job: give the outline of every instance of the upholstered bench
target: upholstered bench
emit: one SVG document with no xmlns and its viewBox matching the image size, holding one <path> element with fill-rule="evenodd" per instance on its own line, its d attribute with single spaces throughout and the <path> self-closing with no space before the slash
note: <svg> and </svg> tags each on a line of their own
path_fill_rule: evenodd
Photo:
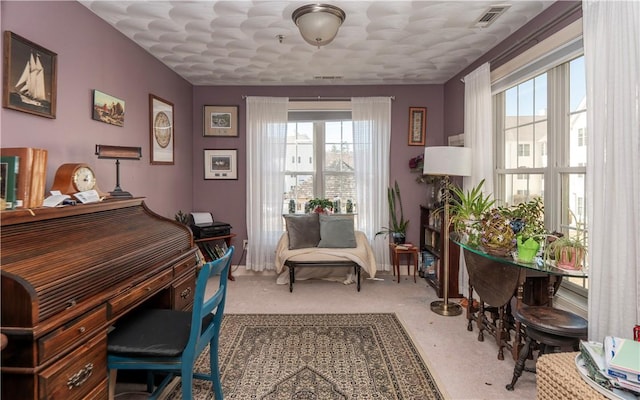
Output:
<svg viewBox="0 0 640 400">
<path fill-rule="evenodd" d="M 363 268 L 370 277 L 374 277 L 376 270 L 376 262 L 367 237 L 363 232 L 354 230 L 353 215 L 339 214 L 328 215 L 312 213 L 308 214 L 294 214 L 284 215 L 287 230 L 280 238 L 276 252 L 276 272 L 280 275 L 277 283 L 286 283 L 284 278 L 288 278 L 290 293 L 296 280 L 296 269 L 304 267 L 314 274 L 305 274 L 304 278 L 325 278 L 334 271 L 322 272 L 327 267 L 347 267 L 348 272 L 352 266 L 358 291 L 360 291 L 361 272 Z M 344 283 L 354 283 L 350 272 L 345 279 L 340 279 Z M 288 274 L 284 270 L 288 267 Z"/>
</svg>

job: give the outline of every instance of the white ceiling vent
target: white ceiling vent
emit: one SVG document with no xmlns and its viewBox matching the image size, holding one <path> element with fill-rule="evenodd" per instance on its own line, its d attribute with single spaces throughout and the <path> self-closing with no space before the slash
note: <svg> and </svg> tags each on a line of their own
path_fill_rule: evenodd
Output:
<svg viewBox="0 0 640 400">
<path fill-rule="evenodd" d="M 481 28 L 485 28 L 491 25 L 496 19 L 510 8 L 510 5 L 495 5 L 486 10 L 474 23 L 471 27 Z"/>
<path fill-rule="evenodd" d="M 344 78 L 341 76 L 314 76 L 314 80 L 340 80 Z"/>
</svg>

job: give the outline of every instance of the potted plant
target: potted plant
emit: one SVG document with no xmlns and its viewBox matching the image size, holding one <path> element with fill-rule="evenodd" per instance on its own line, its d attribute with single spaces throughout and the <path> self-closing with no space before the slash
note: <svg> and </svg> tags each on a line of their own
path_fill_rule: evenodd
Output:
<svg viewBox="0 0 640 400">
<path fill-rule="evenodd" d="M 488 253 L 494 255 L 504 257 L 508 256 L 513 251 L 515 233 L 509 224 L 511 220 L 503 207 L 493 207 L 483 215 L 480 222 L 480 237 L 479 244 L 482 249 Z"/>
<path fill-rule="evenodd" d="M 406 233 L 409 221 L 404 219 L 402 202 L 398 183 L 395 181 L 394 187 L 389 187 L 387 191 L 391 226 L 387 227 L 383 227 L 381 231 L 377 232 L 375 236 L 382 234 L 392 236 L 394 243 L 399 244 L 405 243 L 406 237 Z M 400 214 L 398 219 L 397 213 L 398 209 Z"/>
<path fill-rule="evenodd" d="M 190 220 L 189 214 L 188 213 L 184 213 L 180 210 L 175 214 L 174 219 L 177 221 L 185 225 L 188 225 Z"/>
<path fill-rule="evenodd" d="M 583 223 L 577 222 L 576 227 L 576 234 L 573 236 L 564 235 L 560 234 L 550 235 L 549 242 L 544 251 L 545 261 L 549 261 L 550 259 L 554 259 L 557 267 L 565 269 L 578 270 L 582 268 L 587 251 L 586 236 Z M 572 217 L 575 218 L 575 215 L 570 211 Z"/>
<path fill-rule="evenodd" d="M 505 210 L 510 219 L 510 224 L 516 236 L 516 242 L 518 253 L 517 257 L 519 261 L 530 262 L 534 259 L 540 247 L 542 242 L 547 236 L 547 232 L 544 223 L 544 207 L 541 198 L 537 197 L 529 201 L 520 203 Z"/>
<path fill-rule="evenodd" d="M 307 207 L 310 212 L 323 213 L 327 213 L 333 209 L 333 201 L 327 199 L 319 198 L 315 198 L 307 201 Z"/>
<path fill-rule="evenodd" d="M 449 189 L 453 195 L 449 205 L 450 221 L 453 226 L 454 230 L 461 235 L 461 239 L 472 245 L 478 245 L 479 241 L 481 228 L 480 223 L 482 216 L 491 209 L 496 200 L 491 200 L 491 195 L 483 195 L 482 190 L 485 180 L 483 179 L 479 184 L 470 190 L 465 191 L 454 184 L 449 184 Z"/>
</svg>

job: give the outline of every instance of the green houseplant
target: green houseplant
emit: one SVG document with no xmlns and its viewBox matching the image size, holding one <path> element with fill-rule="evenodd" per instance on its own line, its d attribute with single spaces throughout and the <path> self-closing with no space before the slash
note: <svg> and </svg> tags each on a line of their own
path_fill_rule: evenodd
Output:
<svg viewBox="0 0 640 400">
<path fill-rule="evenodd" d="M 520 203 L 504 210 L 505 214 L 511 219 L 510 223 L 513 230 L 516 235 L 516 241 L 518 252 L 518 261 L 531 262 L 537 254 L 542 242 L 547 237 L 547 233 L 544 223 L 544 206 L 540 197 L 537 197 L 529 201 Z"/>
<path fill-rule="evenodd" d="M 329 211 L 333 209 L 333 201 L 327 199 L 319 198 L 315 198 L 308 201 L 307 205 L 309 212 L 323 213 L 327 213 Z"/>
<path fill-rule="evenodd" d="M 565 269 L 578 270 L 582 268 L 587 251 L 586 242 L 579 234 L 574 237 L 567 236 L 557 237 L 546 246 L 545 251 L 545 260 L 547 261 L 552 258 L 554 259 L 557 267 Z"/>
<path fill-rule="evenodd" d="M 406 238 L 406 233 L 409 221 L 404 219 L 400 190 L 396 180 L 394 187 L 389 187 L 387 190 L 389 211 L 391 223 L 389 227 L 383 227 L 381 231 L 377 232 L 376 236 L 383 234 L 384 235 L 391 235 L 395 244 L 401 244 L 405 242 Z M 399 210 L 399 216 L 396 214 Z"/>
<path fill-rule="evenodd" d="M 482 192 L 482 188 L 485 182 L 484 178 L 477 186 L 466 192 L 455 184 L 450 184 L 449 189 L 453 195 L 449 205 L 450 222 L 453 226 L 455 231 L 461 235 L 462 239 L 473 245 L 479 245 L 480 227 L 480 222 L 483 214 L 489 211 L 495 202 L 489 194 L 485 196 Z"/>
<path fill-rule="evenodd" d="M 177 221 L 185 225 L 188 225 L 190 220 L 189 215 L 188 213 L 184 213 L 180 210 L 175 214 L 174 219 Z"/>
<path fill-rule="evenodd" d="M 584 229 L 584 223 L 576 222 L 576 233 L 574 236 L 562 235 L 550 235 L 549 242 L 544 251 L 545 261 L 549 261 L 550 259 L 554 259 L 557 267 L 565 269 L 578 270 L 582 268 L 587 252 L 586 233 Z M 569 210 L 572 217 L 577 220 L 574 213 Z"/>
</svg>

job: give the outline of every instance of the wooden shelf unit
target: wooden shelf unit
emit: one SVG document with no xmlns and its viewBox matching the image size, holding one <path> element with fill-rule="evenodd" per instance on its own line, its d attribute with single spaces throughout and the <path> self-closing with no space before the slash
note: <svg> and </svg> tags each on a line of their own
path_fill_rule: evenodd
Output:
<svg viewBox="0 0 640 400">
<path fill-rule="evenodd" d="M 420 250 L 429 252 L 433 256 L 434 260 L 433 266 L 428 270 L 433 270 L 434 274 L 428 274 L 425 269 L 424 277 L 429 284 L 435 289 L 436 293 L 439 297 L 443 297 L 443 289 L 441 282 L 444 276 L 444 264 L 443 260 L 444 254 L 444 231 L 443 210 L 438 210 L 437 207 L 429 207 L 422 205 L 420 207 Z M 449 298 L 462 298 L 458 285 L 459 262 L 460 252 L 459 246 L 450 241 L 449 246 Z"/>
</svg>

